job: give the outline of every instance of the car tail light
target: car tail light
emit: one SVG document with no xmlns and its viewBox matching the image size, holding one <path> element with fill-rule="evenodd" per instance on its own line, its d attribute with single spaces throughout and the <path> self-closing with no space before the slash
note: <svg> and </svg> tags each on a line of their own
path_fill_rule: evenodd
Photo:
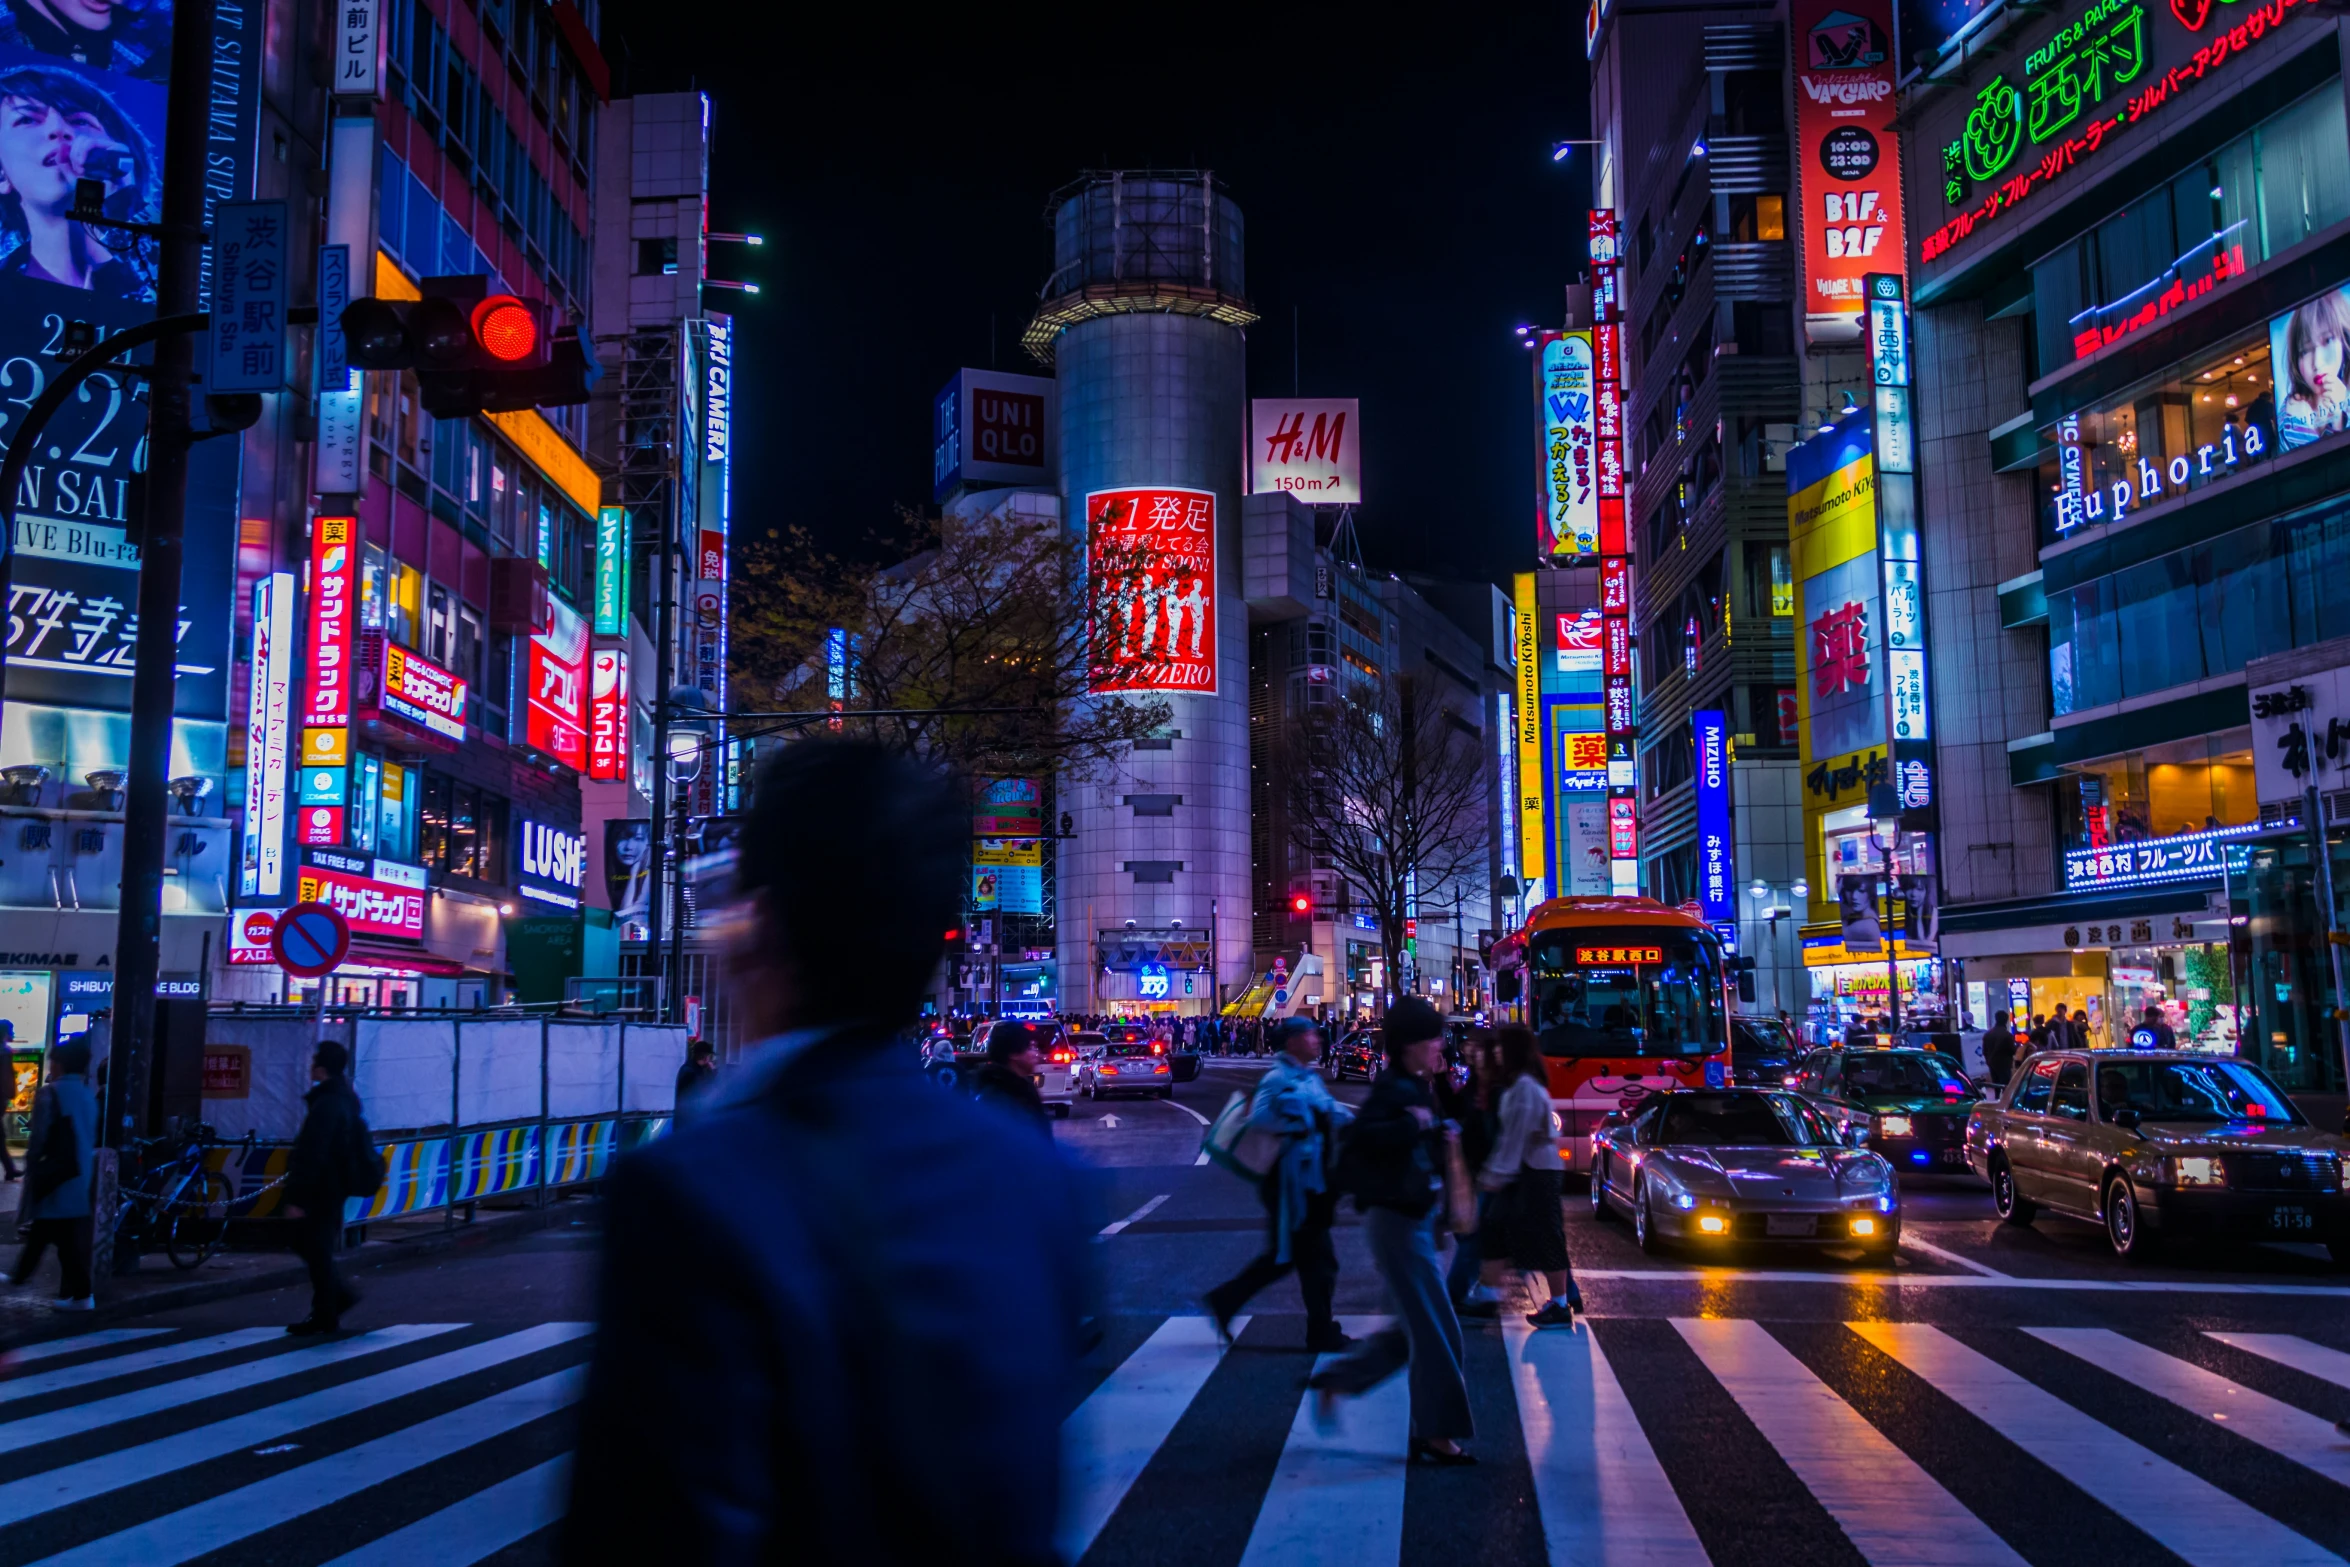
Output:
<svg viewBox="0 0 2350 1567">
<path fill-rule="evenodd" d="M 1153 1055 L 1159 1055 L 1164 1053 L 1164 1047 L 1162 1043 L 1154 1041 L 1151 1047 Z"/>
<path fill-rule="evenodd" d="M 1169 1070 L 1167 1064 L 1163 1061 L 1154 1064 L 1153 1071 L 1163 1073 Z"/>
</svg>

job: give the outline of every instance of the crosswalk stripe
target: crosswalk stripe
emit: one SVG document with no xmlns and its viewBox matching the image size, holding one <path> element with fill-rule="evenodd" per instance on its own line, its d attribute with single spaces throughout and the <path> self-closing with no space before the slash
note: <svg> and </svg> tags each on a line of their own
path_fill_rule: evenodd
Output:
<svg viewBox="0 0 2350 1567">
<path fill-rule="evenodd" d="M 2012 1371 L 1928 1324 L 1873 1321 L 1847 1324 L 1853 1332 L 1905 1366 L 2012 1442 L 2186 1560 L 2219 1564 L 2239 1562 L 2334 1564 L 2342 1559 L 2061 1400 Z"/>
<path fill-rule="evenodd" d="M 2023 1559 L 1756 1322 L 1746 1320 L 1674 1318 L 1673 1325 L 1751 1421 L 1870 1562 L 1880 1567 L 1913 1564 L 2017 1564 Z"/>
<path fill-rule="evenodd" d="M 302 1347 L 277 1355 L 0 1424 L 0 1453 L 13 1452 L 312 1371 L 457 1329 L 463 1324 L 412 1324 L 383 1329 L 341 1340 Z M 282 1337 L 282 1330 L 272 1330 L 272 1336 Z"/>
<path fill-rule="evenodd" d="M 2257 1355 L 2337 1386 L 2350 1388 L 2350 1355 L 2293 1335 L 2266 1333 L 2242 1333 L 2207 1331 L 2205 1335 L 2225 1345 Z"/>
<path fill-rule="evenodd" d="M 1502 1324 L 1548 1558 L 1555 1563 L 1651 1564 L 1655 1567 L 1702 1567 L 1709 1559 L 1593 1333 L 1532 1329 L 1512 1316 Z"/>
<path fill-rule="evenodd" d="M 1170 1317 L 1073 1412 L 1063 1425 L 1064 1474 L 1062 1516 L 1056 1532 L 1056 1547 L 1068 1562 L 1082 1557 L 1219 1363 L 1221 1351 L 1211 1320 L 1198 1316 Z M 1250 1319 L 1244 1316 L 1233 1319 L 1230 1330 L 1236 1338 Z"/>
<path fill-rule="evenodd" d="M 1241 1567 L 1272 1567 L 1329 1562 L 1372 1563 L 1400 1559 L 1410 1419 L 1409 1374 L 1398 1374 L 1362 1396 L 1338 1399 L 1335 1429 L 1324 1435 L 1315 1422 L 1311 1390 L 1301 1398 L 1286 1443 L 1241 1560 Z M 1342 1330 L 1360 1337 L 1386 1328 L 1389 1318 L 1341 1318 Z M 1338 1357 L 1318 1356 L 1317 1371 Z"/>
<path fill-rule="evenodd" d="M 102 1330 L 0 1352 L 0 1361 L 10 1365 L 19 1365 L 137 1340 L 167 1335 L 174 1330 L 163 1328 L 125 1328 Z"/>
<path fill-rule="evenodd" d="M 2350 1485 L 2350 1449 L 2330 1422 L 2107 1329 L 2029 1328 L 2025 1332 L 2340 1484 Z"/>
<path fill-rule="evenodd" d="M 410 1567 L 416 1563 L 431 1563 L 438 1567 L 466 1567 L 561 1520 L 566 1514 L 571 1458 L 566 1455 L 524 1471 L 327 1563 L 325 1567 Z"/>
<path fill-rule="evenodd" d="M 574 1366 L 141 1524 L 40 1560 L 34 1567 L 112 1567 L 131 1561 L 146 1567 L 167 1567 L 218 1550 L 571 1406 L 585 1390 L 587 1367 Z"/>
<path fill-rule="evenodd" d="M 285 1337 L 281 1328 L 265 1327 L 240 1330 L 139 1351 L 13 1379 L 0 1385 L 0 1403 L 12 1402 L 148 1371 Z"/>
<path fill-rule="evenodd" d="M 242 1415 L 0 1485 L 0 1525 L 10 1524 L 247 1448 L 270 1443 L 293 1433 L 574 1340 L 593 1330 L 587 1323 L 546 1323 Z"/>
</svg>

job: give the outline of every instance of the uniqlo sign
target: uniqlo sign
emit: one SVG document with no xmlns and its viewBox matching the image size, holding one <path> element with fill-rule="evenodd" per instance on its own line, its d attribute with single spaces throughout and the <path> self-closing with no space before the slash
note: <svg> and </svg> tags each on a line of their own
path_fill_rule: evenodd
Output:
<svg viewBox="0 0 2350 1567">
<path fill-rule="evenodd" d="M 313 524 L 307 664 L 302 722 L 305 727 L 346 727 L 352 720 L 352 656 L 355 644 L 357 597 L 357 524 L 352 517 L 318 517 Z"/>
<path fill-rule="evenodd" d="M 628 655 L 625 649 L 607 648 L 593 652 L 589 706 L 589 777 L 599 780 L 617 780 L 627 777 L 629 730 L 629 678 Z"/>
<path fill-rule="evenodd" d="M 327 905 L 343 915 L 353 931 L 420 939 L 423 933 L 425 893 L 421 888 L 410 888 L 317 867 L 301 866 L 297 876 L 297 901 L 316 901 Z"/>
<path fill-rule="evenodd" d="M 1088 573 L 1091 584 L 1090 686 L 1096 692 L 1127 691 L 1215 694 L 1218 681 L 1216 613 L 1216 496 L 1205 490 L 1151 486 L 1092 492 L 1087 497 Z"/>
</svg>

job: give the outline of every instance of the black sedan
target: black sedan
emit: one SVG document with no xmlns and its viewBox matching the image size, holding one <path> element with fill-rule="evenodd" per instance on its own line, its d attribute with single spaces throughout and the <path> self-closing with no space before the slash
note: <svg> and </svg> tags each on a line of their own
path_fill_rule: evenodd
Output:
<svg viewBox="0 0 2350 1567">
<path fill-rule="evenodd" d="M 1383 1064 L 1383 1056 L 1378 1033 L 1372 1030 L 1360 1030 L 1346 1036 L 1334 1047 L 1330 1061 L 1330 1076 L 1335 1081 L 1344 1081 L 1353 1076 L 1367 1082 L 1375 1079 Z"/>
</svg>

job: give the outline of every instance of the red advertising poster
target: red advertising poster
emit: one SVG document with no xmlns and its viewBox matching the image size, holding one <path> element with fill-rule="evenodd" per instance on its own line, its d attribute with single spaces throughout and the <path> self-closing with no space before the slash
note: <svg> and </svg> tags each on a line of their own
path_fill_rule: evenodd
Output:
<svg viewBox="0 0 2350 1567">
<path fill-rule="evenodd" d="M 702 581 L 723 581 L 726 576 L 726 534 L 720 530 L 704 528 L 699 530 L 698 575 Z"/>
<path fill-rule="evenodd" d="M 346 727 L 352 720 L 352 673 L 357 603 L 357 523 L 352 517 L 320 517 L 314 520 L 309 594 L 308 657 L 301 722 L 306 727 Z"/>
<path fill-rule="evenodd" d="M 305 846 L 335 846 L 342 842 L 346 807 L 341 806 L 305 805 L 297 808 L 298 841 Z"/>
<path fill-rule="evenodd" d="M 1628 561 L 1618 555 L 1603 559 L 1601 566 L 1601 608 L 1604 615 L 1629 615 L 1629 580 Z"/>
<path fill-rule="evenodd" d="M 297 901 L 317 901 L 340 912 L 355 933 L 369 933 L 421 939 L 426 891 L 317 867 L 303 866 L 297 871 Z"/>
<path fill-rule="evenodd" d="M 1603 617 L 1601 624 L 1604 630 L 1604 658 L 1603 673 L 1609 676 L 1628 676 L 1631 671 L 1629 647 L 1629 622 L 1627 618 L 1616 616 Z"/>
<path fill-rule="evenodd" d="M 1860 336 L 1864 273 L 1905 273 L 1905 247 L 1898 145 L 1894 130 L 1896 74 L 1890 0 L 1793 0 L 1792 23 L 1796 52 L 1796 109 L 1803 297 L 1807 336 L 1812 342 L 1855 341 Z"/>
<path fill-rule="evenodd" d="M 1212 492 L 1161 485 L 1092 492 L 1087 496 L 1088 570 L 1092 585 L 1091 682 L 1093 691 L 1144 691 L 1215 694 L 1218 680 L 1216 609 L 1216 498 Z"/>
<path fill-rule="evenodd" d="M 627 777 L 629 732 L 629 689 L 628 656 L 626 649 L 608 648 L 593 652 L 589 712 L 589 777 L 599 780 L 618 780 Z"/>
<path fill-rule="evenodd" d="M 526 743 L 575 771 L 586 772 L 588 763 L 587 706 L 589 621 L 558 600 L 549 598 L 549 627 L 531 636 L 527 668 Z"/>
</svg>

